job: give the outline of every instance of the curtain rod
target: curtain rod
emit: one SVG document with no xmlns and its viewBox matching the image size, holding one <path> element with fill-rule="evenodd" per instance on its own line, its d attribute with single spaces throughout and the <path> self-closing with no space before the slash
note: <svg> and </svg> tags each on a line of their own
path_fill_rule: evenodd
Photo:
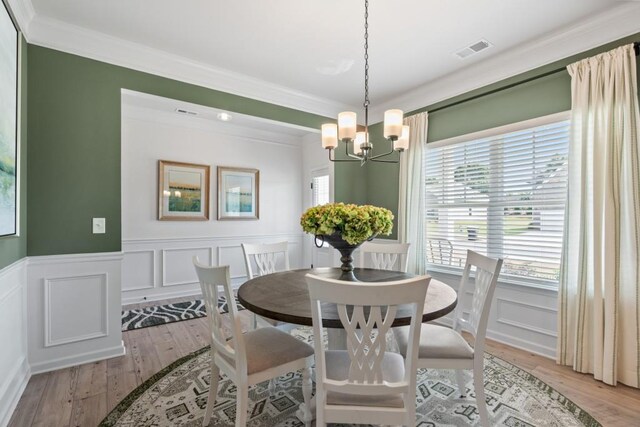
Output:
<svg viewBox="0 0 640 427">
<path fill-rule="evenodd" d="M 566 66 L 564 66 L 524 80 L 517 82 L 498 88 L 461 100 L 442 106 L 432 110 L 426 110 L 431 114 L 446 109 L 468 102 L 487 96 L 524 84 L 561 72 L 566 70 Z M 640 56 L 640 42 L 634 42 L 633 45 L 636 56 Z"/>
</svg>

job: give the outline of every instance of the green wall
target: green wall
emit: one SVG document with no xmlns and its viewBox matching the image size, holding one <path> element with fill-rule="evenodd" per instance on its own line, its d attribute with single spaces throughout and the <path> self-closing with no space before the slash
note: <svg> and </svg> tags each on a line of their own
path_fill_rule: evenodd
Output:
<svg viewBox="0 0 640 427">
<path fill-rule="evenodd" d="M 315 128 L 330 119 L 319 116 L 145 73 L 37 46 L 30 45 L 28 51 L 28 112 L 29 116 L 28 175 L 29 184 L 28 215 L 29 226 L 28 255 L 38 255 L 121 251 L 121 88 L 137 91 L 264 118 Z M 91 233 L 92 217 L 105 217 L 107 234 L 95 235 Z"/>
<path fill-rule="evenodd" d="M 459 102 L 460 104 L 436 111 L 429 116 L 428 142 L 436 141 L 568 110 L 571 108 L 571 81 L 567 70 L 556 71 L 575 61 L 612 49 L 618 46 L 640 40 L 639 33 L 571 57 L 447 100 L 406 113 L 410 115 L 424 111 L 430 111 Z M 399 182 L 399 165 L 372 163 L 364 166 L 365 171 L 354 177 L 365 181 L 366 203 L 389 208 L 397 215 Z M 338 189 L 341 184 L 336 177 L 336 194 L 340 194 L 340 201 L 361 203 L 362 190 L 357 183 L 350 183 L 349 187 Z M 382 141 L 381 124 L 379 123 L 371 127 L 372 141 Z M 337 177 L 347 173 L 342 169 L 350 169 L 338 163 L 335 173 Z M 396 238 L 397 220 L 390 238 Z M 383 142 L 379 142 L 379 146 L 389 147 Z M 358 194 L 353 193 L 354 188 L 359 190 Z"/>
<path fill-rule="evenodd" d="M 19 141 L 20 162 L 18 167 L 20 199 L 19 214 L 19 232 L 17 236 L 4 237 L 0 238 L 0 270 L 27 255 L 27 43 L 21 37 L 20 56 L 19 60 L 21 69 L 20 82 L 20 109 L 19 124 L 20 128 Z"/>
</svg>

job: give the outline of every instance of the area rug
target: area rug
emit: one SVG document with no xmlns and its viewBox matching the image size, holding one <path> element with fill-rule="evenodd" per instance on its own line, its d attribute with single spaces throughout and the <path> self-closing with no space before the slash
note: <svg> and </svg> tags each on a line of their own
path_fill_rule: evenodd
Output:
<svg viewBox="0 0 640 427">
<path fill-rule="evenodd" d="M 210 376 L 208 348 L 203 348 L 175 362 L 155 375 L 128 395 L 101 423 L 100 427 L 123 426 L 200 426 L 204 416 Z M 515 427 L 542 426 L 570 427 L 575 426 L 601 426 L 595 419 L 564 396 L 534 376 L 495 356 L 486 353 L 484 367 L 487 404 L 492 425 Z M 479 418 L 476 405 L 471 374 L 467 374 L 467 397 L 461 399 L 457 391 L 454 372 L 445 370 L 420 370 L 418 374 L 416 426 L 422 427 L 479 425 Z M 302 399 L 301 379 L 299 372 L 278 378 L 275 395 L 269 396 L 267 381 L 249 389 L 249 426 L 268 426 L 287 427 L 304 425 L 294 415 Z M 236 401 L 236 386 L 227 377 L 221 376 L 218 388 L 217 399 L 210 426 L 234 426 Z M 303 340 L 310 341 L 311 328 L 298 328 L 291 333 Z"/>
<path fill-rule="evenodd" d="M 122 310 L 122 332 L 127 331 L 154 326 L 198 318 L 206 316 L 206 308 L 203 300 L 197 300 L 146 307 L 141 309 Z M 223 296 L 218 297 L 218 306 L 223 314 L 228 312 L 226 297 Z M 239 310 L 245 310 L 239 302 L 236 295 L 236 303 Z"/>
</svg>

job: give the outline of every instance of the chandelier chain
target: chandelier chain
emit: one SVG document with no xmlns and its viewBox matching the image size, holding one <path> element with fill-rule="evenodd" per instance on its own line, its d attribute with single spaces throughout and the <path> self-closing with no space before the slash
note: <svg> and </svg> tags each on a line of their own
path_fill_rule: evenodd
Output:
<svg viewBox="0 0 640 427">
<path fill-rule="evenodd" d="M 365 72 L 364 85 L 365 93 L 365 97 L 363 105 L 365 109 L 365 133 L 368 129 L 368 108 L 370 103 L 369 98 L 369 70 L 368 39 L 369 34 L 368 31 L 368 12 L 369 0 L 365 0 L 364 30 L 364 46 Z"/>
</svg>

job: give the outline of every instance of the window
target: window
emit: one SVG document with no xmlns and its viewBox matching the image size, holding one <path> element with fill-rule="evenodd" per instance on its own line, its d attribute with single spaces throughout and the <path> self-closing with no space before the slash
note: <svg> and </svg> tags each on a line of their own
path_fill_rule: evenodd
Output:
<svg viewBox="0 0 640 427">
<path fill-rule="evenodd" d="M 329 203 L 330 196 L 329 191 L 329 175 L 320 175 L 312 177 L 312 182 L 311 186 L 312 190 L 312 202 L 313 206 L 322 205 Z"/>
<path fill-rule="evenodd" d="M 550 116 L 472 135 L 429 144 L 424 154 L 426 240 L 425 248 L 428 270 L 444 270 L 459 269 L 464 266 L 467 249 L 504 259 L 501 277 L 504 281 L 557 286 L 559 275 L 567 179 L 567 164 L 569 125 L 566 114 Z"/>
</svg>

